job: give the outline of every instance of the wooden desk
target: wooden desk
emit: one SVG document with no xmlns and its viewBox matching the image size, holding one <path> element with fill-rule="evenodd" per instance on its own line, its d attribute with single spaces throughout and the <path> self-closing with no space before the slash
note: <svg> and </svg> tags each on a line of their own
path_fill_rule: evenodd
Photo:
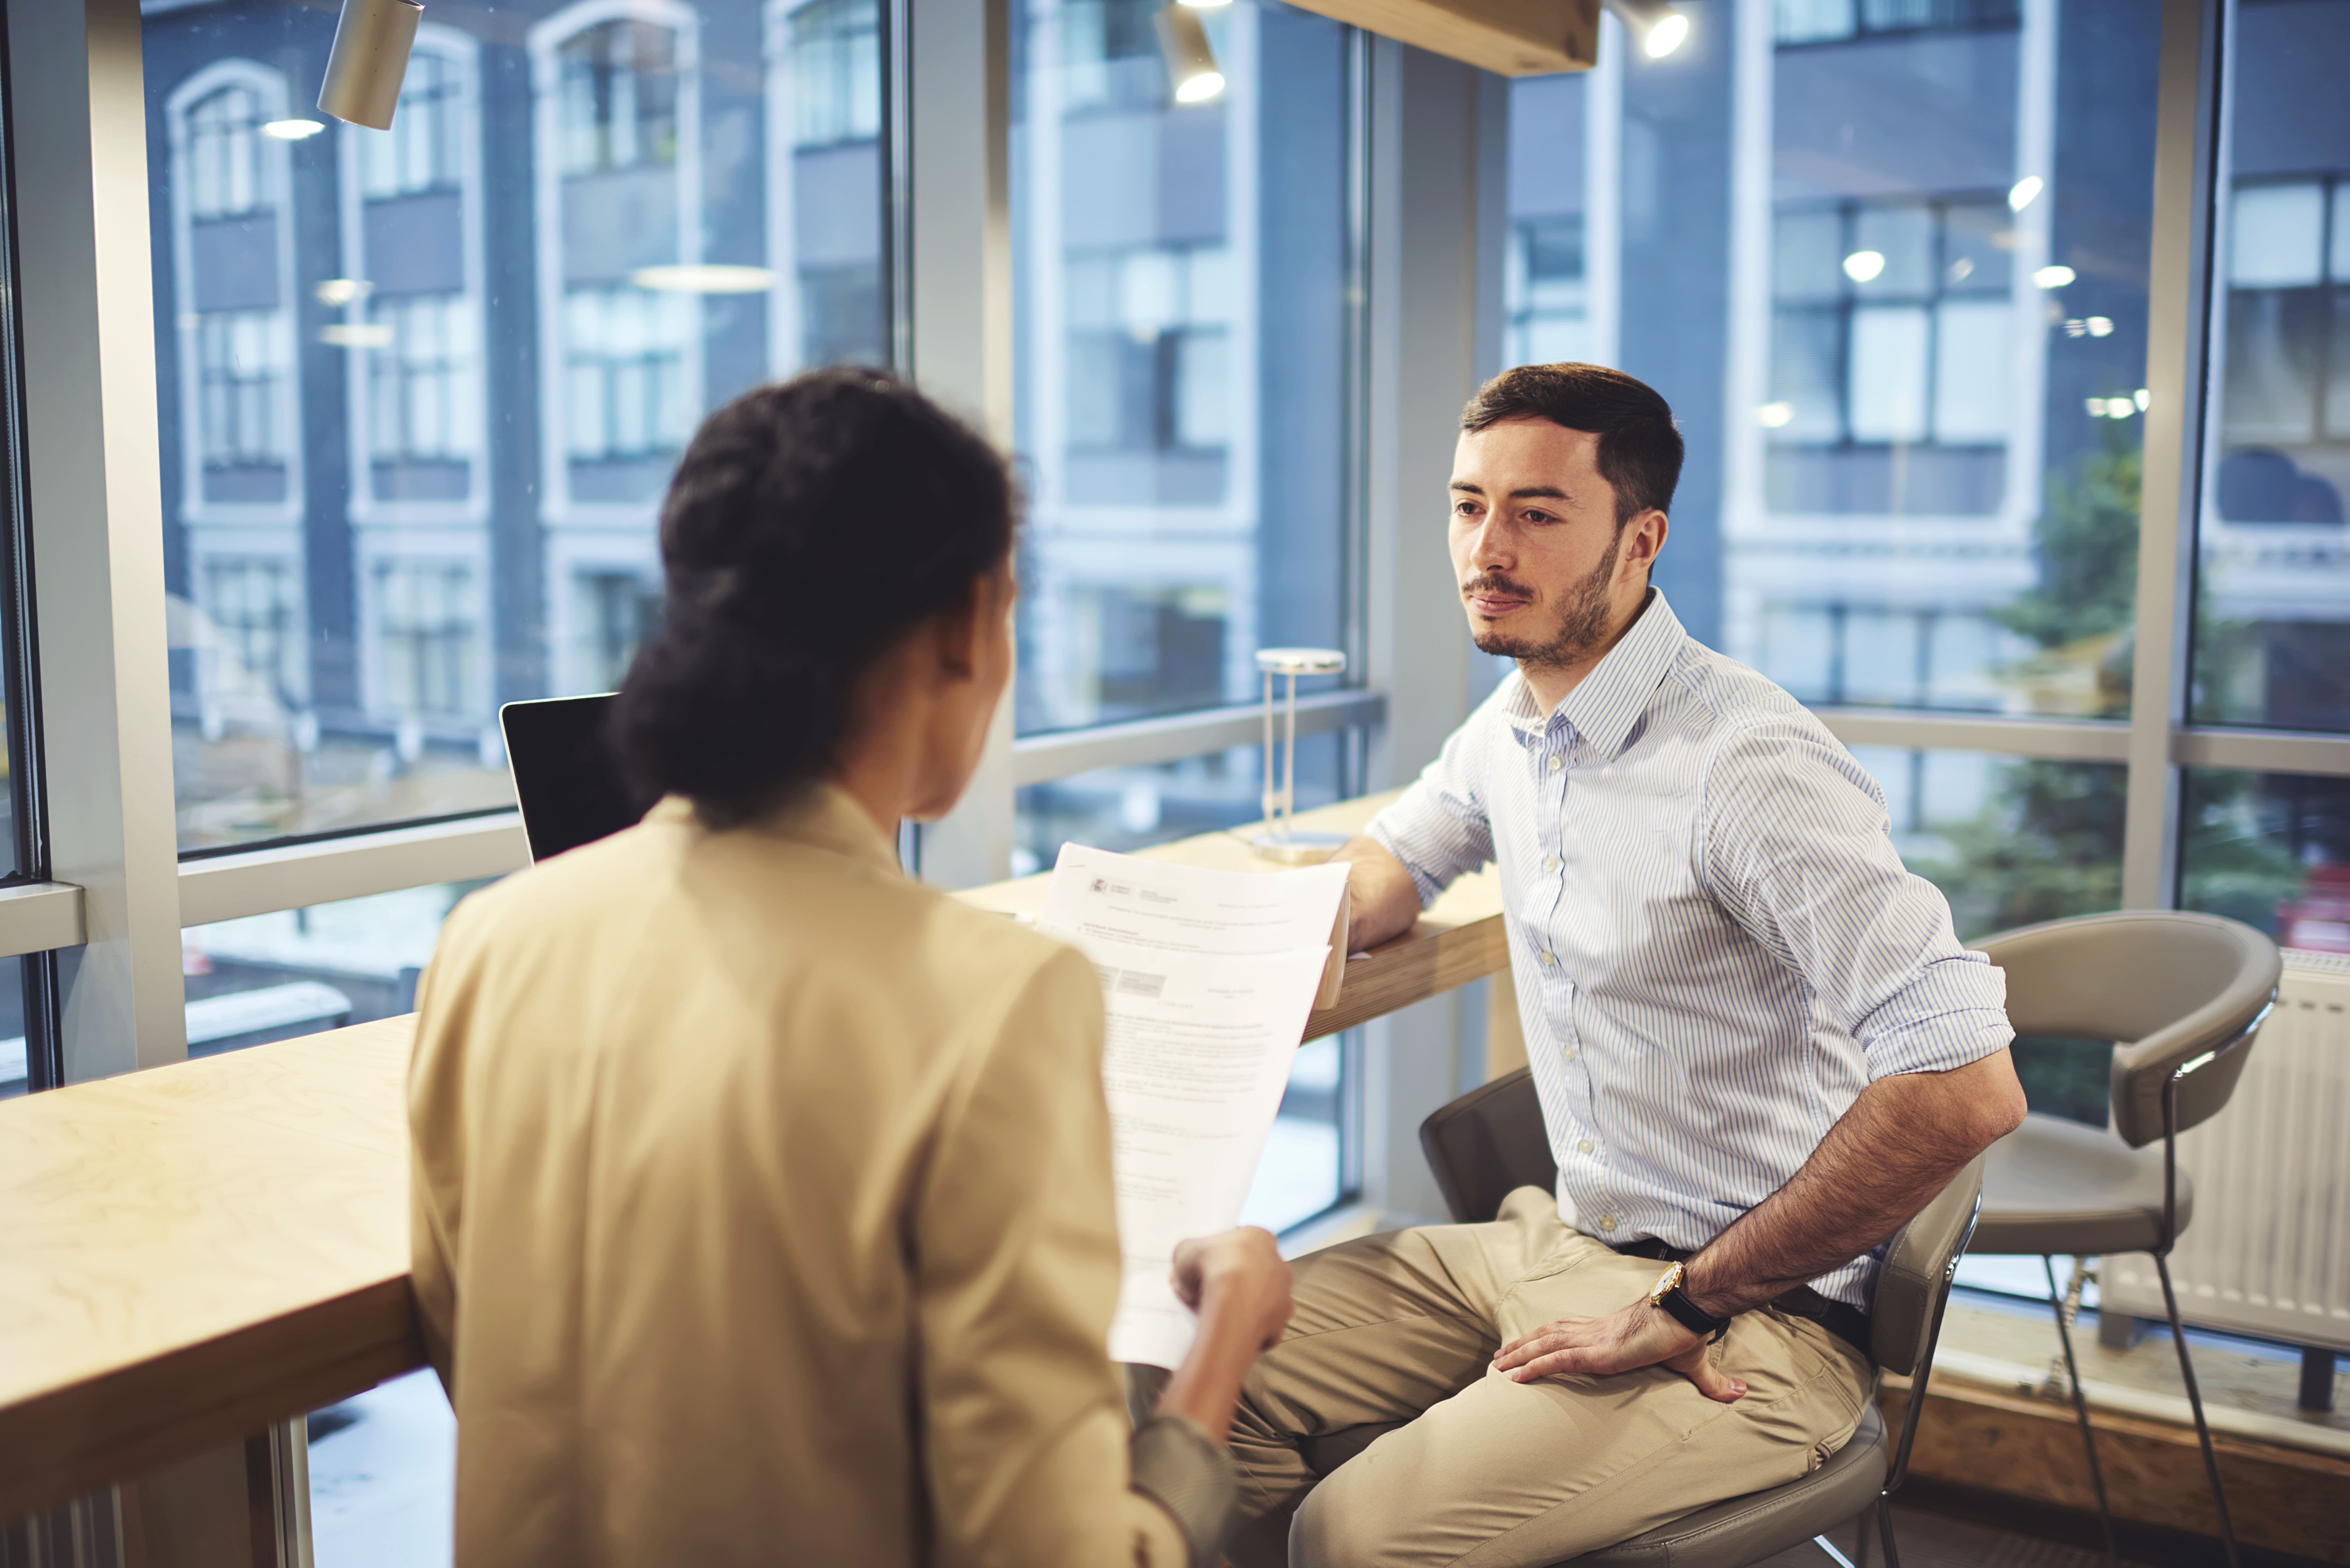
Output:
<svg viewBox="0 0 2350 1568">
<path fill-rule="evenodd" d="M 0 1523 L 254 1431 L 423 1365 L 408 1291 L 407 1147 L 402 1089 L 414 1019 L 404 1016 L 0 1103 Z M 1490 873 L 1461 882 L 1406 936 L 1350 964 L 1337 1007 L 1313 1016 L 1306 1038 L 1335 1033 L 1501 970 L 1506 963 L 1498 888 Z M 1263 868 L 1240 836 L 1213 834 L 1150 850 L 1153 857 L 1234 868 Z M 1042 906 L 1041 876 L 963 894 L 982 908 L 1014 910 Z M 1374 797 L 1301 815 L 1299 825 L 1344 832 L 1358 827 L 1388 797 Z"/>
</svg>

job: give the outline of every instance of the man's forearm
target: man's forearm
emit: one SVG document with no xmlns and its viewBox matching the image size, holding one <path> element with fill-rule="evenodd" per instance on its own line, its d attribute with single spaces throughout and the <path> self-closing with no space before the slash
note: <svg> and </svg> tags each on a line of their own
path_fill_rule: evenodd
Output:
<svg viewBox="0 0 2350 1568">
<path fill-rule="evenodd" d="M 1736 1221 L 1690 1261 L 1684 1290 L 1701 1310 L 1719 1316 L 1746 1311 L 1841 1266 L 1883 1241 L 1927 1205 L 1970 1159 L 2022 1120 L 2026 1104 L 2006 1050 L 1950 1072 L 1906 1074 L 1880 1080 L 1866 1089 L 1784 1187 Z"/>
<path fill-rule="evenodd" d="M 1349 864 L 1349 946 L 1357 950 L 1370 948 L 1409 931 L 1420 912 L 1419 892 L 1408 868 L 1390 852 L 1368 836 L 1358 836 L 1347 841 L 1333 857 L 1333 860 Z"/>
</svg>

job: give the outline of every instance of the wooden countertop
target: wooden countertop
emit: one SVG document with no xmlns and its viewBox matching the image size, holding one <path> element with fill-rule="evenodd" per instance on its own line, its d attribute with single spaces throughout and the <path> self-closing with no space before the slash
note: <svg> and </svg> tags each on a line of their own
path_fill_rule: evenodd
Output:
<svg viewBox="0 0 2350 1568">
<path fill-rule="evenodd" d="M 403 1088 L 413 1016 L 390 1019 L 0 1103 L 0 1523 L 360 1391 L 424 1362 L 408 1294 L 407 1152 Z M 1499 971 L 1507 964 L 1497 882 L 1490 872 L 1457 883 L 1407 935 L 1349 964 L 1337 1006 L 1313 1015 L 1306 1039 L 1338 1032 Z M 1279 869 L 1253 857 L 1243 830 L 1201 836 L 1146 852 L 1153 857 L 1234 869 Z M 983 909 L 1038 909 L 1046 877 L 1036 876 L 962 894 Z M 1391 796 L 1375 796 L 1300 815 L 1300 826 L 1352 832 Z"/>
</svg>

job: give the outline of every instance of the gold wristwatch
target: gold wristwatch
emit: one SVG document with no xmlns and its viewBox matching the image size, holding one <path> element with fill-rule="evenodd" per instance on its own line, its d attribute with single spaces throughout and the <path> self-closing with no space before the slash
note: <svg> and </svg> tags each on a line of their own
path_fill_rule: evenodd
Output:
<svg viewBox="0 0 2350 1568">
<path fill-rule="evenodd" d="M 1683 1289 L 1687 1271 L 1683 1262 L 1671 1262 L 1651 1287 L 1648 1296 L 1651 1305 L 1665 1312 L 1685 1327 L 1718 1342 L 1726 1333 L 1731 1319 L 1710 1315 L 1696 1305 Z"/>
</svg>

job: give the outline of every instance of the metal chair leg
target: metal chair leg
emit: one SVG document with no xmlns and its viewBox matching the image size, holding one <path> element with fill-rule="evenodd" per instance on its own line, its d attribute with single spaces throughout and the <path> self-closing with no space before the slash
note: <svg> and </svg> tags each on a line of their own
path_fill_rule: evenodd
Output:
<svg viewBox="0 0 2350 1568">
<path fill-rule="evenodd" d="M 1877 1502 L 1877 1512 L 1887 1561 L 1887 1568 L 1900 1568 L 1888 1494 L 1881 1492 Z"/>
<path fill-rule="evenodd" d="M 2118 1558 L 2112 1517 L 2070 1332 L 2064 1296 L 2058 1290 L 2050 1256 L 2042 1256 L 2064 1355 L 2074 1409 L 2100 1520 L 2106 1563 L 2117 1566 Z"/>
<path fill-rule="evenodd" d="M 2221 1537 L 2229 1568 L 2241 1568 L 2241 1559 L 2211 1438 L 2164 1253 L 2153 1254 L 2165 1300 L 2166 1308 L 2218 1515 Z"/>
</svg>

